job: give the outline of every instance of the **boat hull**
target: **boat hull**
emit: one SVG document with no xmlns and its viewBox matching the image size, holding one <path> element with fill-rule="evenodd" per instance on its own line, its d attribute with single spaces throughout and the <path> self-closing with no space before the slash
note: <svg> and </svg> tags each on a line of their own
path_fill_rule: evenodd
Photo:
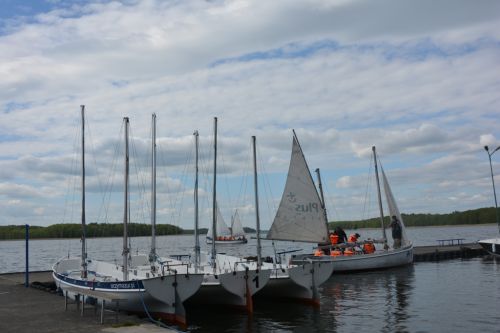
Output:
<svg viewBox="0 0 500 333">
<path fill-rule="evenodd" d="M 80 259 L 63 259 L 53 266 L 53 278 L 58 288 L 66 295 L 73 298 L 79 295 L 95 298 L 99 304 L 104 300 L 106 307 L 114 309 L 118 308 L 125 311 L 137 313 L 145 313 L 157 318 L 184 325 L 186 324 L 186 313 L 183 306 L 183 302 L 198 290 L 204 277 L 200 274 L 171 274 L 147 278 L 140 278 L 125 281 L 118 279 L 114 273 L 119 272 L 120 267 L 115 265 L 101 262 L 91 262 L 90 269 L 98 267 L 102 269 L 100 273 L 90 270 L 88 279 L 83 279 L 76 275 L 79 268 Z"/>
<path fill-rule="evenodd" d="M 482 240 L 478 241 L 478 243 L 482 248 L 492 255 L 497 256 L 495 257 L 500 257 L 500 238 L 496 238 L 492 239 Z"/>
<path fill-rule="evenodd" d="M 201 287 L 195 295 L 187 302 L 194 305 L 198 304 L 209 305 L 224 305 L 233 306 L 245 309 L 249 312 L 253 312 L 253 303 L 252 296 L 264 287 L 268 283 L 272 270 L 258 269 L 256 262 L 246 261 L 240 258 L 219 254 L 217 254 L 217 268 L 215 274 L 212 267 L 208 266 L 204 266 L 205 275 Z"/>
<path fill-rule="evenodd" d="M 315 305 L 319 305 L 319 296 L 318 287 L 326 281 L 331 275 L 333 271 L 333 263 L 329 262 L 313 261 L 305 261 L 299 265 L 290 265 L 282 268 L 277 267 L 272 270 L 271 277 L 268 283 L 262 291 L 257 294 L 257 296 L 269 298 L 276 298 L 291 299 L 301 301 Z"/>
<path fill-rule="evenodd" d="M 300 262 L 307 258 L 314 260 L 333 262 L 333 272 L 345 272 L 371 270 L 384 269 L 411 264 L 413 261 L 413 246 L 411 245 L 401 248 L 384 251 L 380 251 L 370 254 L 358 254 L 350 256 L 339 256 L 335 257 L 329 256 L 313 257 L 312 255 L 300 256 L 296 256 L 293 261 L 295 263 Z"/>
</svg>

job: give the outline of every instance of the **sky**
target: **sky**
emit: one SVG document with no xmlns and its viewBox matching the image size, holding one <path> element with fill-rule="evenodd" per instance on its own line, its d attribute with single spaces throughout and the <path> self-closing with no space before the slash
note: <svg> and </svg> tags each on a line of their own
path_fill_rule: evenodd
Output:
<svg viewBox="0 0 500 333">
<path fill-rule="evenodd" d="M 193 228 L 194 130 L 200 131 L 200 224 L 207 227 L 211 217 L 214 117 L 218 117 L 218 152 L 217 201 L 227 222 L 237 208 L 245 226 L 255 226 L 251 135 L 257 136 L 259 191 L 262 229 L 269 228 L 282 194 L 290 157 L 294 128 L 312 172 L 320 168 L 329 220 L 336 221 L 374 217 L 378 213 L 370 165 L 371 147 L 375 146 L 402 213 L 445 213 L 494 206 L 489 160 L 483 147 L 488 144 L 493 151 L 500 143 L 500 1 L 313 0 L 295 1 L 272 0 L 154 1 L 0 0 L 0 225 L 22 224 L 41 225 L 80 222 L 80 105 L 85 105 L 87 222 L 114 223 L 123 220 L 123 117 L 130 117 L 131 139 L 131 220 L 149 224 L 150 190 L 151 113 L 157 114 L 158 170 L 157 221 Z M 500 174 L 500 153 L 491 155 L 494 174 Z M 500 187 L 500 175 L 494 178 Z"/>
</svg>

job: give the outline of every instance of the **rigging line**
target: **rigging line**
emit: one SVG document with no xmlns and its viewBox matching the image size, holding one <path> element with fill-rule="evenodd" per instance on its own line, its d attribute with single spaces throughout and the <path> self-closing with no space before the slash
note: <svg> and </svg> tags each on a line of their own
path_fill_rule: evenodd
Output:
<svg viewBox="0 0 500 333">
<path fill-rule="evenodd" d="M 331 208 L 334 212 L 337 217 L 337 220 L 340 220 L 340 215 L 337 209 L 336 210 L 336 205 L 334 205 L 334 200 L 332 199 L 333 197 L 334 196 L 330 195 L 328 188 L 328 181 L 321 185 L 323 185 L 324 192 L 326 193 L 326 196 Z M 329 222 L 328 220 L 327 222 Z M 325 208 L 326 210 L 326 207 Z"/>
<path fill-rule="evenodd" d="M 194 149 L 194 145 L 189 144 L 190 148 L 186 154 L 184 160 L 184 167 L 180 178 L 181 186 L 180 190 L 181 194 L 175 196 L 176 200 L 175 206 L 173 211 L 177 211 L 178 226 L 180 225 L 181 217 L 184 211 L 185 196 L 186 194 L 184 183 L 185 185 L 187 182 L 188 172 L 190 168 L 192 162 Z M 178 210 L 175 210 L 175 208 L 180 201 L 180 206 Z"/>
<path fill-rule="evenodd" d="M 274 201 L 274 197 L 272 193 L 271 185 L 269 180 L 268 173 L 263 162 L 262 157 L 258 148 L 257 149 L 257 158 L 259 162 L 260 170 L 261 168 L 263 177 L 259 177 L 263 182 L 264 194 L 266 198 L 267 212 L 268 217 L 270 222 L 274 221 L 273 220 L 272 212 L 277 212 L 277 207 Z M 269 201 L 269 197 L 271 198 Z"/>
<path fill-rule="evenodd" d="M 88 140 L 90 143 L 90 147 L 92 159 L 94 163 L 96 175 L 97 177 L 99 189 L 100 193 L 102 193 L 103 189 L 102 179 L 101 179 L 99 170 L 96 158 L 97 153 L 95 147 L 90 125 L 88 119 L 88 117 L 85 117 L 85 127 L 88 134 L 89 139 Z"/>
<path fill-rule="evenodd" d="M 130 143 L 131 143 L 132 159 L 131 160 L 134 167 L 137 183 L 139 203 L 140 208 L 136 213 L 136 217 L 138 221 L 142 215 L 142 223 L 145 224 L 146 218 L 144 211 L 144 207 L 149 207 L 149 202 L 147 198 L 146 192 L 146 188 L 144 178 L 145 178 L 142 172 L 140 172 L 138 165 L 139 160 L 137 150 L 137 146 L 135 142 L 133 133 L 130 127 L 130 136 L 131 138 Z"/>
<path fill-rule="evenodd" d="M 70 219 L 72 222 L 73 216 L 73 211 L 75 203 L 74 202 L 76 177 L 76 166 L 78 162 L 78 154 L 77 152 L 79 139 L 81 135 L 81 126 L 76 126 L 78 129 L 74 132 L 74 136 L 73 140 L 71 157 L 70 172 L 69 176 L 66 180 L 67 184 L 66 185 L 66 192 L 64 206 L 62 223 L 67 223 L 66 216 L 68 208 L 68 200 L 70 196 L 70 192 L 72 192 L 71 207 Z M 73 191 L 70 189 L 73 188 Z"/>
<path fill-rule="evenodd" d="M 245 206 L 244 203 L 249 201 L 250 200 L 248 194 L 247 190 L 249 181 L 248 179 L 250 176 L 250 169 L 252 157 L 252 147 L 250 142 L 250 147 L 247 151 L 250 153 L 248 154 L 244 154 L 248 157 L 247 158 L 244 164 L 244 167 L 242 176 L 242 180 L 236 201 L 236 208 L 243 206 Z M 243 215 L 242 220 L 244 220 L 243 217 L 246 217 L 245 211 L 243 211 Z M 232 225 L 232 221 L 231 219 L 231 223 Z"/>
<path fill-rule="evenodd" d="M 223 144 L 222 143 L 222 136 L 220 133 L 220 128 L 218 131 L 218 146 L 217 150 L 219 159 L 221 160 L 221 164 L 217 163 L 218 168 L 221 172 L 218 173 L 223 175 L 223 178 L 225 187 L 225 191 L 226 197 L 224 201 L 226 207 L 231 207 L 231 195 L 229 195 L 228 172 L 228 168 L 226 167 L 224 151 L 222 148 Z M 219 209 L 223 206 L 218 204 L 219 200 L 218 199 L 217 206 Z M 220 198 L 220 195 L 221 191 L 218 191 L 219 196 Z M 229 209 L 226 209 L 226 213 L 227 211 Z M 216 178 L 220 179 L 220 177 Z M 220 213 L 222 214 L 222 210 Z"/>
<path fill-rule="evenodd" d="M 117 165 L 118 151 L 121 146 L 121 141 L 122 133 L 124 129 L 124 123 L 122 122 L 118 137 L 114 144 L 114 151 L 112 156 L 112 160 L 110 172 L 107 178 L 107 184 L 106 184 L 102 198 L 98 216 L 98 219 L 100 219 L 104 209 L 104 223 L 108 223 L 108 216 L 109 208 L 111 200 L 111 196 L 114 185 L 114 179 L 116 172 Z"/>
</svg>

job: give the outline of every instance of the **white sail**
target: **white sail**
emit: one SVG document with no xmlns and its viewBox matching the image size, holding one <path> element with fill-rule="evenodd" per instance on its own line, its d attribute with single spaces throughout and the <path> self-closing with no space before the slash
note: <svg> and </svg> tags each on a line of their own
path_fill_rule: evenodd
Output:
<svg viewBox="0 0 500 333">
<path fill-rule="evenodd" d="M 231 228 L 231 232 L 233 236 L 244 236 L 245 234 L 245 232 L 240 219 L 238 212 L 238 210 L 236 210 L 232 218 Z"/>
<path fill-rule="evenodd" d="M 230 236 L 231 232 L 229 228 L 225 222 L 223 217 L 219 209 L 217 203 L 216 230 L 216 236 Z M 208 229 L 207 236 L 207 237 L 211 238 L 212 236 L 212 228 L 211 223 Z"/>
<path fill-rule="evenodd" d="M 327 241 L 328 232 L 324 210 L 319 196 L 311 175 L 304 156 L 297 139 L 294 134 L 291 158 L 286 184 L 278 210 L 272 225 L 267 235 L 267 239 L 310 242 L 320 243 Z"/>
<path fill-rule="evenodd" d="M 380 167 L 382 174 L 383 185 L 387 203 L 388 205 L 390 216 L 396 216 L 399 221 L 401 222 L 402 232 L 402 239 L 401 241 L 403 246 L 407 244 L 408 243 L 408 239 L 406 234 L 405 227 L 403 220 L 398 208 L 388 181 L 382 166 L 380 166 Z"/>
</svg>

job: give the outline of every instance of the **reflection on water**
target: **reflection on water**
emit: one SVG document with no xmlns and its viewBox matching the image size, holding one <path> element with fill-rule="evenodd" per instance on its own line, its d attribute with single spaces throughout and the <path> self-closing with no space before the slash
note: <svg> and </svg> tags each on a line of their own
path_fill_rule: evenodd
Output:
<svg viewBox="0 0 500 333">
<path fill-rule="evenodd" d="M 381 271 L 367 272 L 352 274 L 334 274 L 330 280 L 325 283 L 322 294 L 323 309 L 329 308 L 329 315 L 332 319 L 332 326 L 327 329 L 333 332 L 343 330 L 354 330 L 368 327 L 366 323 L 376 332 L 392 332 L 396 330 L 400 332 L 408 331 L 406 324 L 409 298 L 412 294 L 414 275 L 414 266 L 406 266 L 401 268 Z"/>
<path fill-rule="evenodd" d="M 339 274 L 335 275 L 323 285 L 321 293 L 321 308 L 315 308 L 305 304 L 291 301 L 284 301 L 257 299 L 255 306 L 255 312 L 252 318 L 241 312 L 235 313 L 233 309 L 219 307 L 189 308 L 191 331 L 210 332 L 342 332 L 366 331 L 368 326 L 372 332 L 408 332 L 412 331 L 407 325 L 409 300 L 412 295 L 415 275 L 413 265 L 401 268 L 383 271 L 349 274 Z"/>
</svg>

